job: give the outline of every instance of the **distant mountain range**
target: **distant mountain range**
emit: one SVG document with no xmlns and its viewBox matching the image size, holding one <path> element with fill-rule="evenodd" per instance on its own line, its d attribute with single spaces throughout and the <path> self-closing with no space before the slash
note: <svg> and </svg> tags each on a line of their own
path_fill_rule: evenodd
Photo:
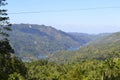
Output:
<svg viewBox="0 0 120 80">
<path fill-rule="evenodd" d="M 96 37 L 96 35 L 92 35 L 81 33 L 67 33 L 60 30 L 58 30 L 50 26 L 41 25 L 33 24 L 13 24 L 11 28 L 12 28 L 12 32 L 10 34 L 10 41 L 12 46 L 15 50 L 16 54 L 21 57 L 25 57 L 27 56 L 31 57 L 32 56 L 36 57 L 36 56 L 45 54 L 49 53 L 53 53 L 61 51 L 68 50 L 74 48 L 78 48 L 83 45 L 88 43 L 89 42 L 95 39 Z"/>
<path fill-rule="evenodd" d="M 49 55 L 49 59 L 50 61 L 65 62 L 71 62 L 80 61 L 88 59 L 95 59 L 102 60 L 108 58 L 113 58 L 120 57 L 120 32 L 115 32 L 117 33 L 110 34 L 106 34 L 106 36 L 102 36 L 94 40 L 87 45 L 80 48 L 79 50 L 75 51 L 63 51 L 55 53 L 56 54 Z"/>
</svg>

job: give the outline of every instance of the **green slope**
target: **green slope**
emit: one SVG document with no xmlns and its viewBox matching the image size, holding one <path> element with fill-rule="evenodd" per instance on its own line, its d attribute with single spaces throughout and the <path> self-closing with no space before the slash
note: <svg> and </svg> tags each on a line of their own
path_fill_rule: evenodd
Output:
<svg viewBox="0 0 120 80">
<path fill-rule="evenodd" d="M 97 59 L 102 60 L 107 58 L 116 57 L 120 57 L 120 32 L 119 32 L 106 36 L 100 38 L 95 40 L 88 45 L 83 47 L 76 51 L 71 51 L 59 52 L 55 54 L 49 55 L 49 60 L 53 61 L 64 62 L 71 62 L 84 60 L 89 59 Z"/>
<path fill-rule="evenodd" d="M 42 55 L 48 53 L 52 53 L 57 52 L 63 50 L 68 50 L 70 48 L 77 48 L 82 45 L 83 45 L 84 40 L 82 39 L 80 41 L 80 38 L 81 38 L 83 37 L 80 37 L 79 38 L 79 41 L 75 39 L 75 37 L 69 34 L 62 31 L 56 29 L 50 26 L 41 25 L 31 24 L 13 24 L 12 28 L 12 32 L 10 34 L 10 40 L 11 44 L 15 50 L 16 53 L 21 57 L 25 56 L 30 57 L 36 56 L 35 57 L 42 54 Z"/>
</svg>

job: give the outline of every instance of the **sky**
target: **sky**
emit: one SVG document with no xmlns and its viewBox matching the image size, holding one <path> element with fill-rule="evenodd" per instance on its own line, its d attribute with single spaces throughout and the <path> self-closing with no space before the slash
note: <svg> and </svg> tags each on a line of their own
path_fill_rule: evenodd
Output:
<svg viewBox="0 0 120 80">
<path fill-rule="evenodd" d="M 13 23 L 20 23 L 39 24 L 43 24 L 49 26 L 51 26 L 57 29 L 62 30 L 66 32 L 75 32 L 95 34 L 100 33 L 112 32 L 116 32 L 120 31 L 120 0 L 7 0 L 8 4 L 5 8 L 9 11 L 8 12 L 10 18 L 10 22 Z M 25 13 L 26 12 L 33 12 L 33 13 Z M 39 13 L 34 13 L 35 12 L 37 12 Z"/>
</svg>

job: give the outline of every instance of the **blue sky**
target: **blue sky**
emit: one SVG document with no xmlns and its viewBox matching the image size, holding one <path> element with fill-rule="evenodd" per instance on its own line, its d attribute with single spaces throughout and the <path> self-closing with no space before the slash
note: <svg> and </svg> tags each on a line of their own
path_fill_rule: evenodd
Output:
<svg viewBox="0 0 120 80">
<path fill-rule="evenodd" d="M 111 32 L 115 32 L 120 31 L 120 0 L 7 0 L 8 4 L 6 7 L 8 9 L 8 13 L 12 13 L 27 12 L 42 12 L 40 13 L 22 14 L 9 14 L 10 20 L 13 23 L 25 23 L 38 24 L 42 24 L 52 26 L 58 29 L 68 32 L 76 32 L 93 33 L 98 33 Z M 91 8 L 103 8 L 105 9 L 89 9 Z M 116 8 L 106 8 L 107 7 L 118 7 Z M 88 10 L 85 10 L 83 9 L 87 9 Z"/>
</svg>

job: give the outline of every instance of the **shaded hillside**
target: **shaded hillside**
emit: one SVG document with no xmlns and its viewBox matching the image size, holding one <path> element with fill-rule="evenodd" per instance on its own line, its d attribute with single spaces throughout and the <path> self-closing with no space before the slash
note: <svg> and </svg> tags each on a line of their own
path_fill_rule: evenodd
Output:
<svg viewBox="0 0 120 80">
<path fill-rule="evenodd" d="M 120 57 L 120 32 L 116 33 L 109 35 L 105 37 L 105 36 L 95 40 L 88 45 L 81 48 L 77 51 L 67 51 L 59 52 L 55 54 L 49 55 L 49 60 L 53 61 L 64 62 L 79 61 L 87 59 L 97 59 L 102 60 L 108 58 L 116 57 Z"/>
<path fill-rule="evenodd" d="M 84 41 L 82 38 L 81 41 L 79 36 L 79 40 L 76 40 L 76 38 L 74 36 L 64 32 L 56 29 L 50 26 L 41 25 L 31 24 L 14 24 L 12 27 L 12 33 L 10 33 L 10 39 L 11 43 L 17 54 L 17 55 L 22 56 L 37 56 L 41 54 L 51 53 L 63 50 L 68 50 L 70 48 L 75 48 L 73 47 L 77 48 L 85 43 L 82 42 L 88 42 L 86 40 Z"/>
<path fill-rule="evenodd" d="M 73 39 L 79 42 L 81 42 L 82 46 L 83 45 L 89 44 L 87 43 L 98 39 L 99 39 L 103 37 L 105 37 L 111 34 L 112 33 L 107 33 L 93 34 L 81 33 L 69 32 L 71 33 L 67 33 L 71 35 L 71 37 L 75 38 Z"/>
<path fill-rule="evenodd" d="M 76 33 L 70 32 L 72 33 L 67 33 L 69 34 L 77 41 L 82 43 L 82 45 L 84 45 L 93 40 L 97 38 L 98 37 L 100 37 L 100 35 L 95 35 L 84 33 Z"/>
</svg>

